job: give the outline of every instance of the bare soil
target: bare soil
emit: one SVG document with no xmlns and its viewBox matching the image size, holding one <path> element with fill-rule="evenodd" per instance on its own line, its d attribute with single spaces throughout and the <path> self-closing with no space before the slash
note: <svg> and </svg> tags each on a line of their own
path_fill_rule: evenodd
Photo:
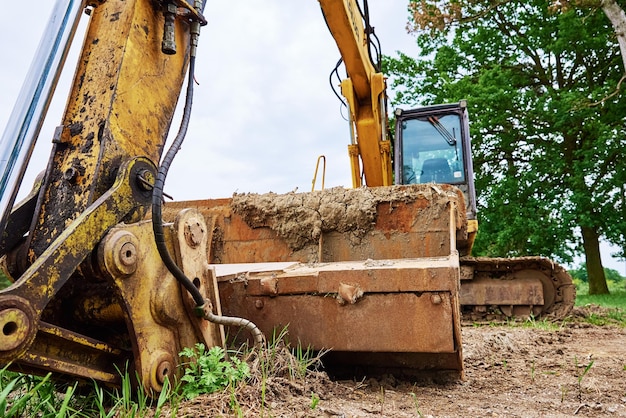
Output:
<svg viewBox="0 0 626 418">
<path fill-rule="evenodd" d="M 209 417 L 222 416 L 241 416 L 290 417 L 599 417 L 626 417 L 626 330 L 618 326 L 593 326 L 581 319 L 590 314 L 589 308 L 576 308 L 569 320 L 558 326 L 547 327 L 464 325 L 462 330 L 465 365 L 465 380 L 445 383 L 430 380 L 417 383 L 397 380 L 393 376 L 357 381 L 331 381 L 324 372 L 310 372 L 305 378 L 291 379 L 287 373 L 261 379 L 237 389 L 235 402 L 232 393 L 202 396 L 180 406 L 177 416 Z"/>
<path fill-rule="evenodd" d="M 415 184 L 415 185 L 374 188 L 347 189 L 339 187 L 306 193 L 296 193 L 278 194 L 274 193 L 258 194 L 254 193 L 234 194 L 232 198 L 232 207 L 235 213 L 239 214 L 247 224 L 254 228 L 267 226 L 284 239 L 292 250 L 299 250 L 309 244 L 316 245 L 322 232 L 349 232 L 353 237 L 354 244 L 358 245 L 360 239 L 373 228 L 377 218 L 377 207 L 381 202 L 406 203 L 421 200 L 430 202 L 421 209 L 430 211 L 421 215 L 423 219 L 435 219 L 445 212 L 444 208 L 451 199 L 458 199 L 458 191 L 447 185 Z"/>
</svg>

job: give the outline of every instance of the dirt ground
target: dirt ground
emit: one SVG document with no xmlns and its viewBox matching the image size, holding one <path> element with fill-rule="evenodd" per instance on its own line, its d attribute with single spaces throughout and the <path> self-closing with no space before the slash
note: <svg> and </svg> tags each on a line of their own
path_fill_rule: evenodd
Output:
<svg viewBox="0 0 626 418">
<path fill-rule="evenodd" d="M 177 416 L 237 416 L 237 411 L 243 416 L 288 417 L 580 417 L 626 417 L 626 329 L 615 326 L 593 326 L 579 319 L 589 313 L 577 307 L 573 319 L 553 328 L 512 326 L 477 326 L 469 324 L 463 326 L 463 350 L 465 362 L 465 381 L 441 383 L 432 380 L 418 383 L 397 380 L 391 376 L 360 381 L 330 381 L 323 372 L 312 372 L 304 379 L 293 380 L 286 377 L 268 377 L 263 385 L 250 385 L 239 390 L 236 403 L 231 397 L 202 396 L 180 406 Z M 231 408 L 231 413 L 223 413 Z"/>
</svg>

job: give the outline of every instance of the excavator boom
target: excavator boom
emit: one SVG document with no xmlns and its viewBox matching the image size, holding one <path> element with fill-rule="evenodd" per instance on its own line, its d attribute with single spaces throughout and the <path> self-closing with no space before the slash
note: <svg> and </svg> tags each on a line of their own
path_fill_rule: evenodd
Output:
<svg viewBox="0 0 626 418">
<path fill-rule="evenodd" d="M 320 6 L 329 29 L 340 51 L 348 76 L 341 84 L 341 91 L 346 100 L 349 113 L 349 120 L 352 138 L 348 149 L 350 158 L 353 187 L 360 187 L 362 183 L 362 170 L 368 186 L 388 186 L 393 184 L 391 166 L 391 145 L 386 135 L 386 86 L 384 76 L 373 64 L 370 49 L 370 36 L 372 29 L 367 21 L 363 20 L 361 8 L 356 0 L 320 0 Z"/>
</svg>

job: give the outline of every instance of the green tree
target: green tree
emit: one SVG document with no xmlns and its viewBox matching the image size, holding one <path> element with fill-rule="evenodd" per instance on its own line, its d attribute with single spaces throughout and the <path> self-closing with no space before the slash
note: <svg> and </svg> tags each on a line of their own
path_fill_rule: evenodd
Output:
<svg viewBox="0 0 626 418">
<path fill-rule="evenodd" d="M 480 222 L 480 231 L 475 247 L 478 254 L 513 256 L 536 254 L 568 261 L 582 248 L 585 254 L 591 294 L 608 293 L 598 243 L 602 235 L 616 244 L 624 244 L 624 197 L 626 129 L 624 119 L 626 100 L 618 90 L 624 73 L 614 27 L 601 9 L 573 7 L 557 11 L 546 1 L 461 1 L 439 2 L 415 0 L 409 3 L 421 59 L 416 61 L 402 54 L 397 58 L 385 60 L 385 72 L 390 75 L 392 88 L 401 85 L 394 100 L 396 104 L 423 104 L 469 100 Z"/>
<path fill-rule="evenodd" d="M 623 0 L 619 1 L 613 0 L 552 0 L 551 7 L 552 10 L 561 12 L 569 10 L 573 8 L 592 9 L 602 9 L 614 28 L 615 35 L 620 48 L 624 69 L 626 74 L 626 14 L 624 10 L 626 4 Z M 621 78 L 623 82 L 625 77 Z"/>
<path fill-rule="evenodd" d="M 606 278 L 609 283 L 613 283 L 615 287 L 623 288 L 626 277 L 622 276 L 621 273 L 614 269 L 606 268 L 604 269 Z M 569 272 L 574 280 L 578 280 L 584 283 L 588 283 L 588 277 L 586 268 L 585 263 L 583 263 L 576 268 L 569 270 Z"/>
</svg>

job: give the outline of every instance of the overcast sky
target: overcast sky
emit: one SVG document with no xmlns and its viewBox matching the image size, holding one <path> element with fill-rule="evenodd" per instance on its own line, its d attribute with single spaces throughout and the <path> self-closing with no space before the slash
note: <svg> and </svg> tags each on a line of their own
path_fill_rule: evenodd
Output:
<svg viewBox="0 0 626 418">
<path fill-rule="evenodd" d="M 267 192 L 310 191 L 317 157 L 324 154 L 327 158 L 326 187 L 351 186 L 347 149 L 349 130 L 338 100 L 330 88 L 328 76 L 339 58 L 339 52 L 323 20 L 318 0 L 239 0 L 209 1 L 204 12 L 210 24 L 202 28 L 196 71 L 194 106 L 188 135 L 169 172 L 164 191 L 178 200 L 201 199 L 231 196 L 233 192 Z M 29 5 L 28 15 L 0 14 L 0 35 L 3 40 L 4 63 L 0 68 L 0 130 L 5 126 L 54 4 L 53 0 L 36 0 Z M 382 44 L 383 54 L 394 55 L 397 50 L 414 56 L 418 53 L 414 37 L 406 33 L 407 0 L 369 0 L 371 21 Z M 74 51 L 69 57 L 25 179 L 25 188 L 29 189 L 36 174 L 45 168 L 54 127 L 60 123 L 86 21 L 85 16 L 74 43 Z M 608 266 L 624 273 L 624 263 L 611 262 Z M 178 115 L 172 124 L 174 134 L 180 119 Z M 605 248 L 605 262 L 610 260 Z"/>
<path fill-rule="evenodd" d="M 340 55 L 323 19 L 317 0 L 243 0 L 213 1 L 209 0 L 205 11 L 209 24 L 202 29 L 197 63 L 194 108 L 187 138 L 172 167 L 166 185 L 166 192 L 179 200 L 226 197 L 235 192 L 288 192 L 296 188 L 300 191 L 310 190 L 317 157 L 322 154 L 327 156 L 326 186 L 351 186 L 347 146 L 349 139 L 348 123 L 342 117 L 340 103 L 331 90 L 328 77 Z M 28 25 L 6 13 L 0 15 L 0 33 L 7 42 L 4 56 L 12 63 L 1 67 L 2 91 L 0 99 L 0 126 L 4 127 L 54 3 L 49 0 L 37 0 L 28 17 Z M 415 47 L 414 38 L 406 33 L 407 9 L 406 0 L 370 0 L 371 20 L 387 54 L 400 50 L 406 52 Z M 39 139 L 36 153 L 27 176 L 28 183 L 44 167 L 54 126 L 60 122 L 76 60 L 76 52 L 67 61 L 63 79 L 57 89 L 54 102 Z M 177 115 L 172 125 L 174 135 L 180 119 Z M 82 29 L 73 43 L 80 48 L 79 37 Z"/>
</svg>

